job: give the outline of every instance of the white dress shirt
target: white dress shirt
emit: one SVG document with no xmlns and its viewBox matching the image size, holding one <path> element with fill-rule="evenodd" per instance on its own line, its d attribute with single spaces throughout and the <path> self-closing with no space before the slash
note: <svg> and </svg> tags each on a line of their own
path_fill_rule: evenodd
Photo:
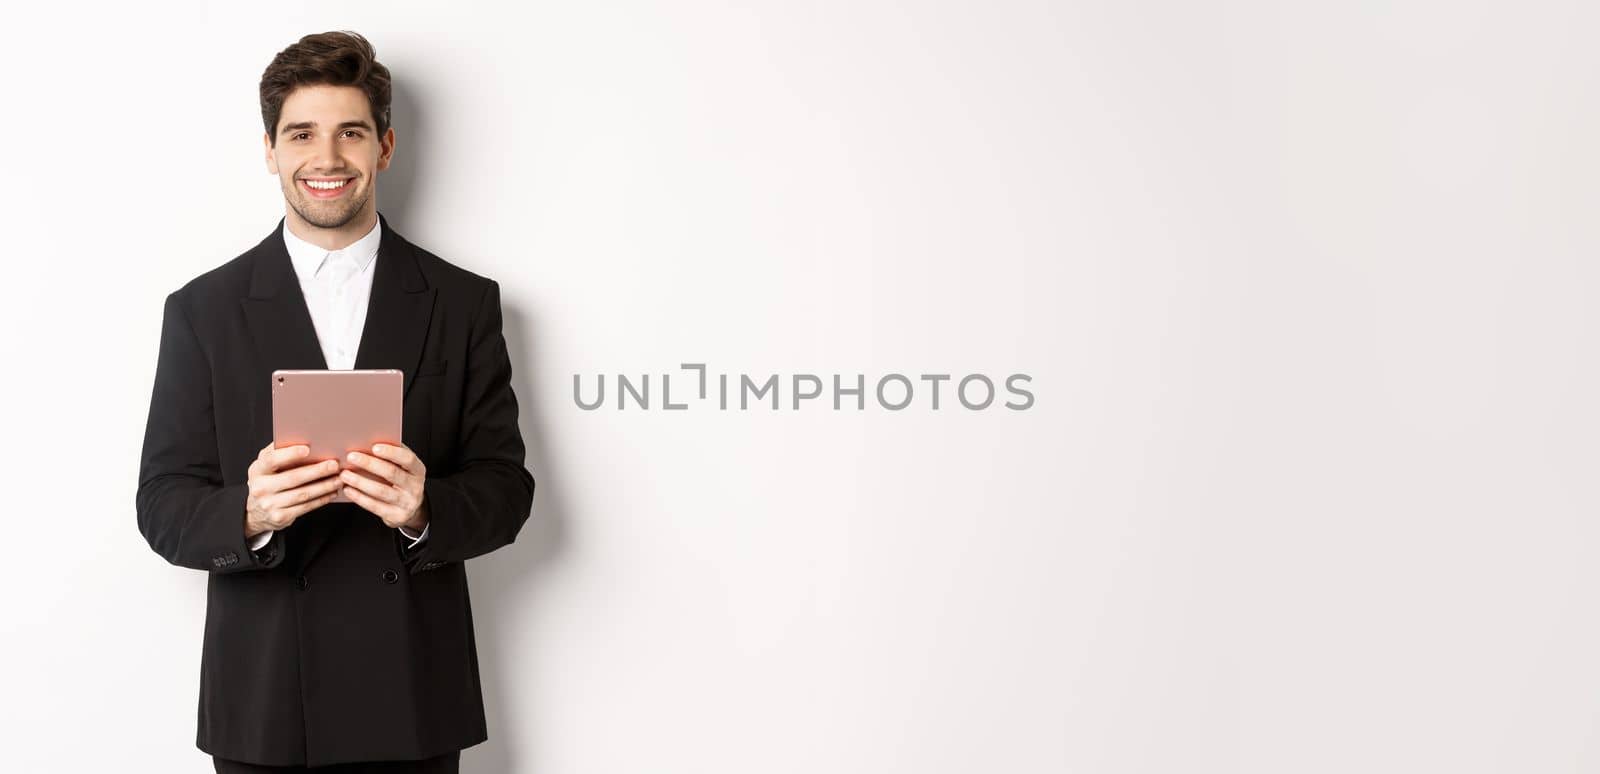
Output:
<svg viewBox="0 0 1600 774">
<path fill-rule="evenodd" d="M 284 221 L 283 238 L 312 320 L 328 370 L 348 370 L 353 368 L 367 313 L 381 233 L 378 223 L 365 235 L 343 249 L 329 251 L 301 239 L 292 232 Z M 400 532 L 412 541 L 407 548 L 412 548 L 428 537 L 429 528 L 425 527 L 421 534 L 414 536 L 401 527 Z M 269 542 L 273 533 L 269 531 L 255 537 L 250 548 L 257 551 Z"/>
</svg>

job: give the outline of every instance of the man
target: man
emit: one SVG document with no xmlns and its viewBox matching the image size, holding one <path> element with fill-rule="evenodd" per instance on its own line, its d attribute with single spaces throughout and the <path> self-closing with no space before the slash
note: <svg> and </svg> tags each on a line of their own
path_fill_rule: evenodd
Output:
<svg viewBox="0 0 1600 774">
<path fill-rule="evenodd" d="M 218 773 L 305 770 L 457 772 L 460 750 L 487 738 L 464 561 L 512 542 L 530 513 L 535 482 L 524 463 L 497 283 L 452 265 L 402 238 L 376 210 L 376 179 L 390 164 L 396 141 L 390 122 L 390 78 L 366 40 L 350 32 L 309 35 L 278 54 L 260 81 L 267 169 L 278 176 L 286 202 L 284 220 L 256 246 L 166 297 L 158 361 L 139 474 L 137 525 L 153 550 L 172 564 L 209 572 L 196 745 L 212 755 Z M 404 372 L 403 443 L 349 458 L 380 481 L 324 464 L 301 464 L 306 447 L 273 448 L 269 375 L 274 369 L 399 369 Z M 353 502 L 329 502 L 339 489 Z"/>
</svg>

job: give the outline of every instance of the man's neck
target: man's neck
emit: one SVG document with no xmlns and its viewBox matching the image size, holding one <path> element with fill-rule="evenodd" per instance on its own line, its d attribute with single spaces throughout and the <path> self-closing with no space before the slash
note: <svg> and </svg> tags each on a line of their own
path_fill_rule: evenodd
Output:
<svg viewBox="0 0 1600 774">
<path fill-rule="evenodd" d="M 357 241 L 371 231 L 379 218 L 375 210 L 363 213 L 342 226 L 334 228 L 323 228 L 312 225 L 304 220 L 291 208 L 287 208 L 285 217 L 287 226 L 294 235 L 306 242 L 330 251 L 342 249 Z"/>
</svg>

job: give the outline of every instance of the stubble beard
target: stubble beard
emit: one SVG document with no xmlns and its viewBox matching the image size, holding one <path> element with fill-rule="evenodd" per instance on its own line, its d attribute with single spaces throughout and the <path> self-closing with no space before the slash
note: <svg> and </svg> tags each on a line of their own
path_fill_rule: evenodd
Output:
<svg viewBox="0 0 1600 774">
<path fill-rule="evenodd" d="M 289 190 L 285 191 L 286 201 L 302 220 L 316 227 L 330 229 L 343 227 L 355 219 L 362 211 L 371 196 L 371 189 L 365 189 L 360 194 L 333 200 L 321 201 L 309 199 L 299 188 L 299 182 L 292 178 L 288 182 Z M 353 180 L 348 185 L 355 185 Z"/>
</svg>

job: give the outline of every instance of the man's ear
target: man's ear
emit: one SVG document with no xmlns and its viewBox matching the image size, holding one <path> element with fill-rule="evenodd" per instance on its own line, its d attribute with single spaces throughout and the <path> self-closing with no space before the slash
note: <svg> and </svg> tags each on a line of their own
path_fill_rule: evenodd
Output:
<svg viewBox="0 0 1600 774">
<path fill-rule="evenodd" d="M 390 165 L 395 146 L 395 133 L 391 125 L 380 139 L 380 156 L 377 162 L 377 170 L 380 171 L 386 170 Z"/>
<path fill-rule="evenodd" d="M 275 157 L 275 149 L 272 144 L 270 136 L 263 132 L 263 139 L 266 163 L 269 174 L 278 175 L 278 166 Z"/>
</svg>

